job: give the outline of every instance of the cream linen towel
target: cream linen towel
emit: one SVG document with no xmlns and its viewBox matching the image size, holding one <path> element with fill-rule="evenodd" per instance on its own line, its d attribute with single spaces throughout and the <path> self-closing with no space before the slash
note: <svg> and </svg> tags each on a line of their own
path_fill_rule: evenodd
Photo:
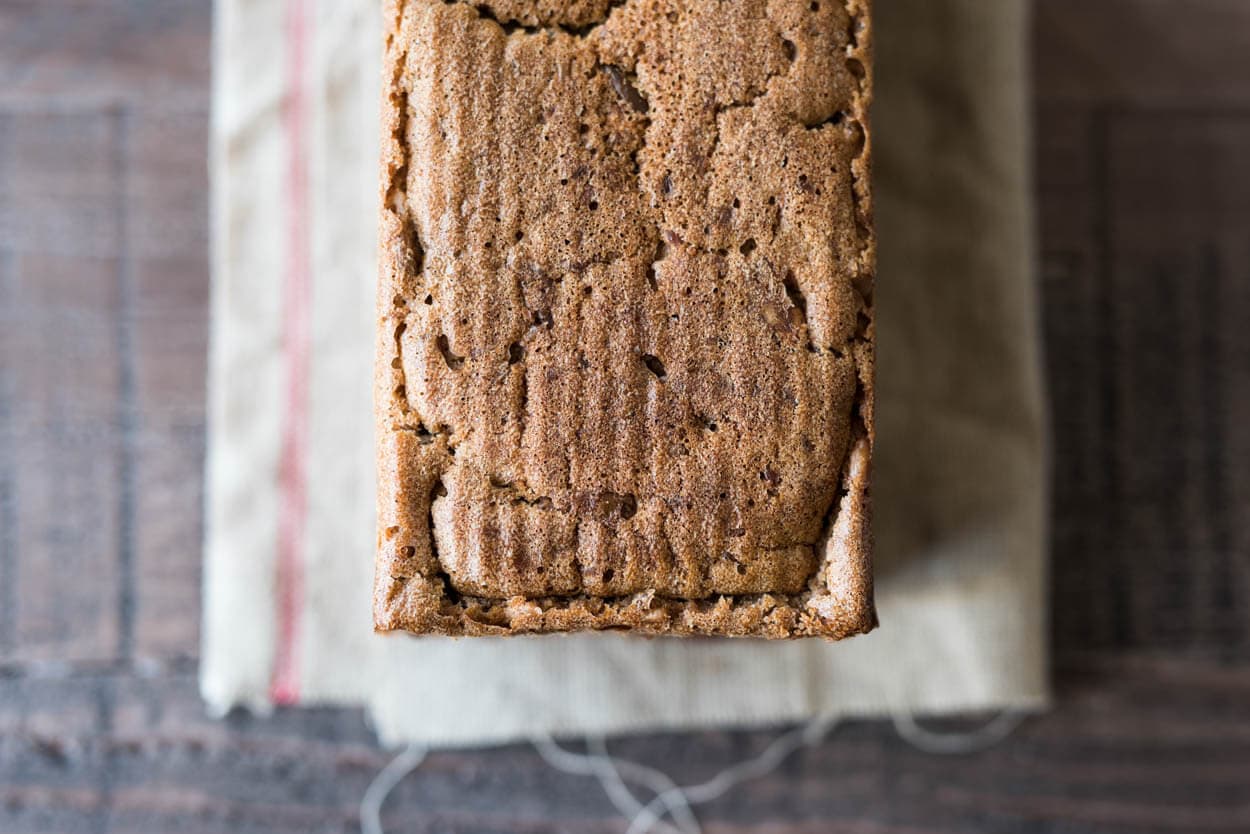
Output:
<svg viewBox="0 0 1250 834">
<path fill-rule="evenodd" d="M 899 709 L 922 713 L 1001 707 L 1034 708 L 1045 703 L 1045 465 L 1027 172 L 1026 7 L 1023 0 L 880 0 L 876 3 L 877 97 L 874 114 L 875 184 L 880 238 L 878 431 L 875 491 L 879 631 L 844 643 L 640 639 L 608 635 L 472 640 L 385 638 L 372 634 L 370 612 L 374 502 L 371 376 L 381 25 L 379 0 L 222 0 L 217 5 L 215 109 L 212 145 L 215 226 L 203 694 L 214 708 L 287 702 L 365 705 L 384 739 L 450 746 L 495 744 L 542 734 L 603 734 L 645 729 L 769 725 L 831 712 L 866 716 Z"/>
</svg>

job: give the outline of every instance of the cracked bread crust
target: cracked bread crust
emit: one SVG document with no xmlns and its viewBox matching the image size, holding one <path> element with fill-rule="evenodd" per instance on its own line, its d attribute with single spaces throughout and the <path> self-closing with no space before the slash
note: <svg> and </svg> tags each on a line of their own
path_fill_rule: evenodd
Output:
<svg viewBox="0 0 1250 834">
<path fill-rule="evenodd" d="M 865 1 L 496 0 L 488 5 L 436 0 L 388 0 L 376 401 L 379 438 L 379 541 L 374 603 L 376 629 L 457 635 L 608 629 L 657 634 L 838 638 L 873 628 L 869 475 L 873 437 L 873 283 L 875 256 L 869 187 L 870 19 Z"/>
</svg>

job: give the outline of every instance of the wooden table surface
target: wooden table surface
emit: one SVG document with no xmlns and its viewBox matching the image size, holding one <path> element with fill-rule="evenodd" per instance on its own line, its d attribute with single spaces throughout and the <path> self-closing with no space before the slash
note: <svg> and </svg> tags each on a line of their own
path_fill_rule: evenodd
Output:
<svg viewBox="0 0 1250 834">
<path fill-rule="evenodd" d="M 1054 438 L 1052 630 L 1057 707 L 987 753 L 941 758 L 915 751 L 883 723 L 855 723 L 703 810 L 708 832 L 1250 832 L 1250 156 L 1250 1 L 1233 0 L 1040 0 L 1035 23 L 1037 181 L 1045 326 Z M 368 781 L 386 761 L 358 711 L 313 709 L 210 720 L 196 694 L 208 294 L 206 137 L 209 106 L 211 8 L 200 0 L 0 0 L 0 832 L 345 832 L 357 829 L 356 806 Z M 398 787 L 387 806 L 388 830 L 442 832 L 618 832 L 625 827 L 593 780 L 554 773 L 525 745 L 484 753 L 439 753 Z M 689 782 L 766 746 L 770 733 L 659 734 L 615 743 L 614 749 Z"/>
</svg>

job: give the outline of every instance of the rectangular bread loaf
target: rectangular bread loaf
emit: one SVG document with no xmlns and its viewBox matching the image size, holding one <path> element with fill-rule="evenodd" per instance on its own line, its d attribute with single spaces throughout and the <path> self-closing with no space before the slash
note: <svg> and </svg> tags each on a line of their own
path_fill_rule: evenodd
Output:
<svg viewBox="0 0 1250 834">
<path fill-rule="evenodd" d="M 379 510 L 375 628 L 456 635 L 615 629 L 652 634 L 841 638 L 874 627 L 870 564 L 869 473 L 873 440 L 873 286 L 875 255 L 869 182 L 870 20 L 867 0 L 489 0 L 387 0 L 377 375 Z"/>
</svg>

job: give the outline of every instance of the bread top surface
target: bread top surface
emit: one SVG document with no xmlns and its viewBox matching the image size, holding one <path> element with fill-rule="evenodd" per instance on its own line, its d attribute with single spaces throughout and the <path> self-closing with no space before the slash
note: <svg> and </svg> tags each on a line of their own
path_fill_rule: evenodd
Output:
<svg viewBox="0 0 1250 834">
<path fill-rule="evenodd" d="M 865 548 L 832 534 L 849 493 L 867 490 L 867 471 L 853 476 L 850 451 L 871 445 L 873 243 L 869 207 L 865 20 L 841 2 L 531 2 L 504 0 L 481 5 L 411 0 L 391 3 L 378 402 L 382 433 L 411 433 L 416 450 L 382 463 L 381 476 L 414 519 L 381 531 L 398 543 L 385 570 L 439 575 L 455 594 L 492 599 L 654 594 L 691 601 L 716 595 L 819 594 L 843 581 L 828 565 L 830 547 Z"/>
</svg>

